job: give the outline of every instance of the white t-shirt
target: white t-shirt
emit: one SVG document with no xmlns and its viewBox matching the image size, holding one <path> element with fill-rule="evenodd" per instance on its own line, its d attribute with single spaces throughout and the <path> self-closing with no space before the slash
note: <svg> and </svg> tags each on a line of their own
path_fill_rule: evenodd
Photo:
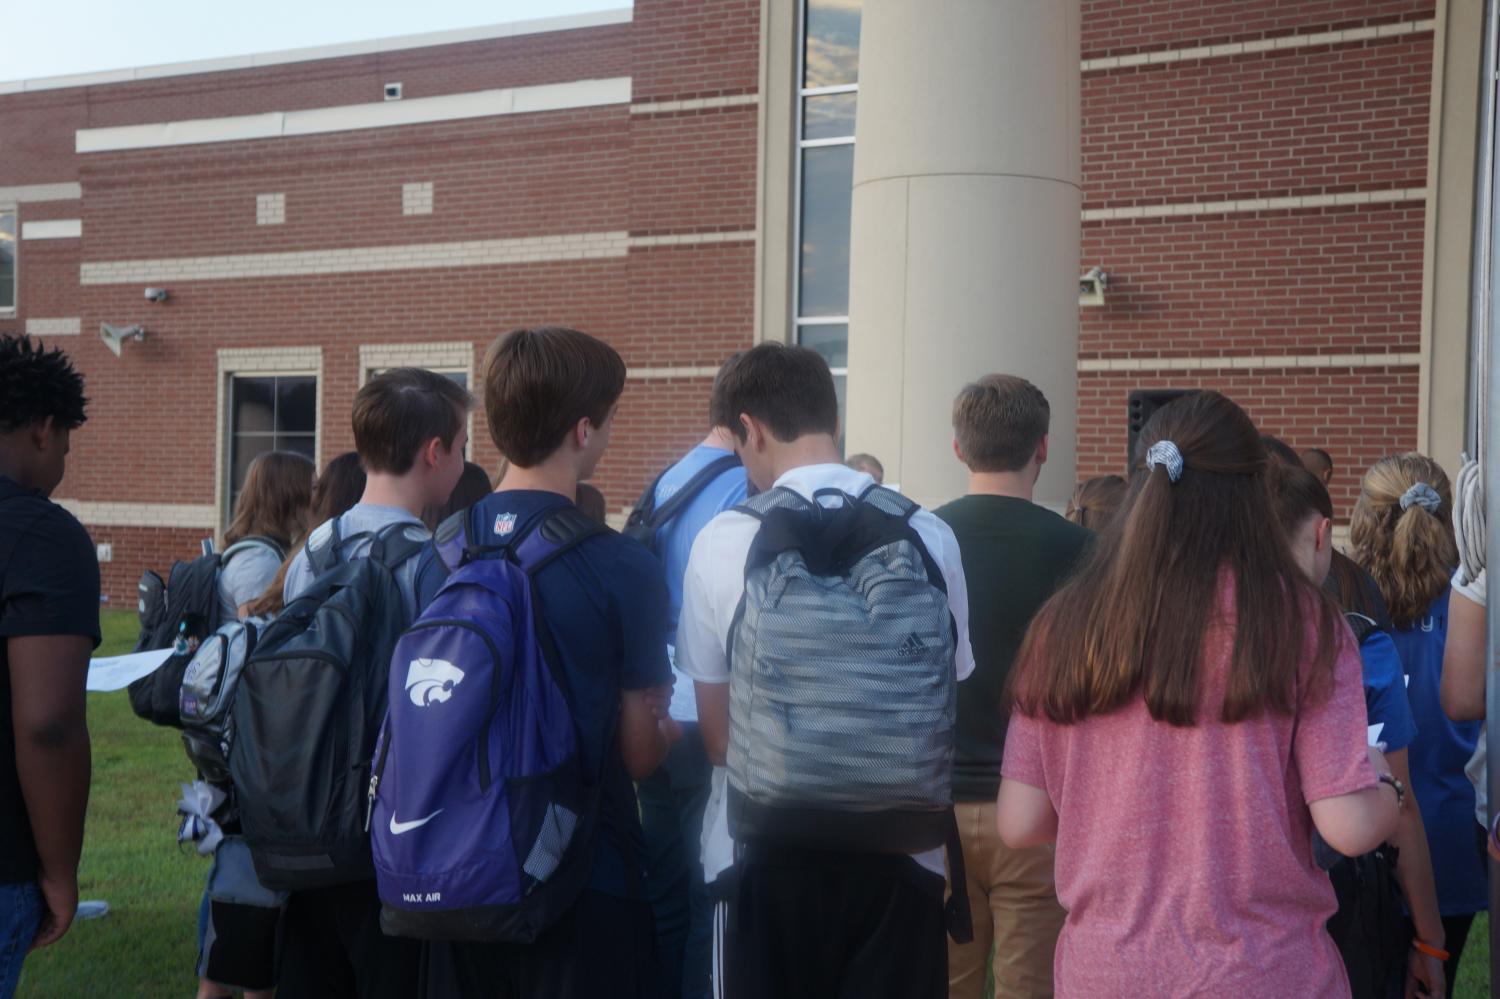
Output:
<svg viewBox="0 0 1500 999">
<path fill-rule="evenodd" d="M 744 591 L 744 567 L 760 522 L 753 517 L 732 510 L 719 514 L 699 533 L 693 545 L 684 580 L 684 601 L 678 624 L 676 652 L 678 669 L 698 683 L 728 684 L 727 640 L 734 616 Z M 965 679 L 975 667 L 968 634 L 968 610 L 966 585 L 958 543 L 950 528 L 925 508 L 913 514 L 910 523 L 943 573 L 958 637 L 955 664 L 957 679 Z M 734 846 L 728 831 L 726 782 L 721 768 L 716 768 L 703 834 L 703 862 L 706 881 L 712 882 L 733 863 Z M 792 469 L 775 482 L 775 486 L 790 488 L 810 500 L 818 489 L 836 489 L 856 497 L 874 485 L 873 477 L 838 464 L 815 464 Z M 942 849 L 912 855 L 924 867 L 941 876 L 945 869 Z"/>
</svg>

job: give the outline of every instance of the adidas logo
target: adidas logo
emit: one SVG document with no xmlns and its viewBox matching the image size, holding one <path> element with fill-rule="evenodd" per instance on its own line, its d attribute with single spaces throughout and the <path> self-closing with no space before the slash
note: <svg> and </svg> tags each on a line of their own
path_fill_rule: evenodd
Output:
<svg viewBox="0 0 1500 999">
<path fill-rule="evenodd" d="M 896 652 L 898 657 L 904 659 L 913 659 L 920 658 L 927 652 L 928 648 L 915 633 L 911 631 Z"/>
</svg>

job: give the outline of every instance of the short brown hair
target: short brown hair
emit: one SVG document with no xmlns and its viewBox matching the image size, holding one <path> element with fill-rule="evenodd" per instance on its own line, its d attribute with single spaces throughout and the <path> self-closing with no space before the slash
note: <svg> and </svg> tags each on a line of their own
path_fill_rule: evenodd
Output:
<svg viewBox="0 0 1500 999">
<path fill-rule="evenodd" d="M 491 438 L 500 452 L 519 468 L 535 467 L 552 455 L 578 421 L 585 418 L 601 427 L 624 390 L 626 368 L 618 353 L 605 342 L 579 331 L 561 327 L 521 328 L 499 337 L 487 351 L 484 367 L 485 410 Z"/>
<path fill-rule="evenodd" d="M 424 369 L 407 367 L 390 369 L 371 379 L 355 396 L 352 418 L 356 449 L 366 472 L 403 475 L 411 469 L 421 448 L 434 437 L 440 439 L 445 448 L 451 448 L 473 399 L 466 390 L 447 377 Z"/>
<path fill-rule="evenodd" d="M 1049 430 L 1050 408 L 1044 394 L 1029 381 L 1013 375 L 991 374 L 965 386 L 958 394 L 953 407 L 953 427 L 964 461 L 974 472 L 1006 472 L 1020 470 L 1031 460 Z"/>
<path fill-rule="evenodd" d="M 825 359 L 812 349 L 773 342 L 764 342 L 735 356 L 722 368 L 715 385 L 714 423 L 728 426 L 739 440 L 745 441 L 748 433 L 739 416 L 746 413 L 766 425 L 778 441 L 789 442 L 809 434 L 837 435 L 839 423 L 838 398 L 831 373 Z"/>
</svg>

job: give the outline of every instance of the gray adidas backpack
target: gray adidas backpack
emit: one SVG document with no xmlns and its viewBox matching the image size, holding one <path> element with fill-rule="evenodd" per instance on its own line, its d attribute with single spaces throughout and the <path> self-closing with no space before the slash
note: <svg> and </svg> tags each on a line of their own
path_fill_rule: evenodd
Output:
<svg viewBox="0 0 1500 999">
<path fill-rule="evenodd" d="M 179 692 L 179 709 L 183 742 L 189 758 L 206 780 L 218 783 L 229 782 L 228 753 L 233 737 L 232 708 L 244 664 L 254 650 L 259 631 L 266 622 L 264 617 L 226 623 L 202 642 L 186 666 Z"/>
<path fill-rule="evenodd" d="M 730 734 L 727 754 L 729 831 L 736 841 L 840 852 L 914 853 L 946 845 L 954 890 L 946 909 L 950 934 L 961 943 L 972 938 L 962 861 L 951 791 L 956 705 L 956 633 L 943 574 L 910 522 L 919 506 L 890 489 L 874 486 L 857 499 L 834 489 L 814 494 L 838 501 L 830 508 L 783 487 L 757 495 L 734 509 L 761 521 L 745 565 L 745 590 L 729 632 Z"/>
</svg>

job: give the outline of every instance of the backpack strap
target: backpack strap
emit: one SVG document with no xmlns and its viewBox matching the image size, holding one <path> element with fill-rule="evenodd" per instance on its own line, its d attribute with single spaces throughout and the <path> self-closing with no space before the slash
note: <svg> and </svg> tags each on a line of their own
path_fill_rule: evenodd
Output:
<svg viewBox="0 0 1500 999">
<path fill-rule="evenodd" d="M 252 548 L 262 548 L 270 550 L 276 557 L 278 561 L 284 561 L 285 553 L 281 545 L 269 537 L 258 535 L 253 535 L 245 537 L 226 548 L 220 557 L 220 566 L 227 564 L 234 555 Z"/>
<path fill-rule="evenodd" d="M 608 528 L 590 519 L 573 505 L 558 509 L 538 519 L 522 536 L 511 541 L 509 547 L 514 559 L 527 574 L 533 576 L 554 560 L 593 536 L 609 532 Z"/>
<path fill-rule="evenodd" d="M 645 521 L 651 528 L 659 528 L 674 517 L 722 474 L 742 465 L 737 455 L 729 454 L 716 459 L 699 470 L 660 507 L 655 507 L 655 491 L 666 471 L 651 486 L 651 510 L 645 513 Z"/>
<path fill-rule="evenodd" d="M 627 519 L 626 528 L 632 528 L 647 525 L 653 521 L 656 508 L 655 499 L 657 489 L 662 479 L 673 466 L 669 465 L 651 481 L 641 495 Z"/>
<path fill-rule="evenodd" d="M 339 525 L 339 518 L 335 517 L 311 531 L 304 549 L 309 566 L 316 576 L 320 576 L 338 566 L 338 549 L 344 540 Z"/>
<path fill-rule="evenodd" d="M 387 525 L 374 534 L 366 557 L 394 569 L 412 557 L 420 553 L 429 543 L 431 537 L 425 536 L 419 540 L 410 538 L 407 533 L 409 528 L 423 526 L 414 521 L 401 521 Z"/>
<path fill-rule="evenodd" d="M 443 521 L 434 533 L 433 544 L 440 561 L 448 574 L 458 569 L 467 559 L 474 548 L 474 534 L 470 518 L 475 507 L 471 507 L 455 512 Z"/>
<path fill-rule="evenodd" d="M 1362 646 L 1372 633 L 1380 630 L 1379 623 L 1369 616 L 1353 611 L 1347 611 L 1344 616 L 1356 639 L 1357 645 Z"/>
</svg>

